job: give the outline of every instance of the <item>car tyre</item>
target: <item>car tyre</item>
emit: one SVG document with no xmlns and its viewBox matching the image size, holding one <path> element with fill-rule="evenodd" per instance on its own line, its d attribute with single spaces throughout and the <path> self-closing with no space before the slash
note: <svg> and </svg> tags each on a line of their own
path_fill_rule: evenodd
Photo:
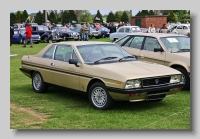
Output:
<svg viewBox="0 0 200 139">
<path fill-rule="evenodd" d="M 94 38 L 98 39 L 101 37 L 97 36 Z"/>
<path fill-rule="evenodd" d="M 190 88 L 190 78 L 186 70 L 182 68 L 178 67 L 179 68 L 174 68 L 179 71 L 183 74 L 183 78 L 182 78 L 185 82 L 185 84 L 182 89 L 183 90 L 189 90 Z"/>
<path fill-rule="evenodd" d="M 89 92 L 88 98 L 89 96 L 89 100 L 93 108 L 100 110 L 104 110 L 111 109 L 114 105 L 114 101 L 109 94 L 104 84 L 100 82 L 98 82 L 94 83 L 89 89 L 89 91 L 88 94 Z"/>
<path fill-rule="evenodd" d="M 48 86 L 47 83 L 44 82 L 42 77 L 40 73 L 38 72 L 34 72 L 32 75 L 32 86 L 34 91 L 38 93 L 44 93 L 48 90 Z"/>
</svg>

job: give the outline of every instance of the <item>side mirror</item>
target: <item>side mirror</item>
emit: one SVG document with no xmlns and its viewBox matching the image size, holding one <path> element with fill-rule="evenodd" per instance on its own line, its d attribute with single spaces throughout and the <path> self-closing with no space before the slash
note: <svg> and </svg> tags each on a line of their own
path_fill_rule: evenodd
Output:
<svg viewBox="0 0 200 139">
<path fill-rule="evenodd" d="M 163 49 L 161 48 L 154 48 L 154 52 L 163 52 Z"/>
<path fill-rule="evenodd" d="M 79 67 L 78 62 L 78 60 L 76 59 L 69 59 L 69 64 L 73 64 L 77 66 L 75 67 Z"/>
</svg>

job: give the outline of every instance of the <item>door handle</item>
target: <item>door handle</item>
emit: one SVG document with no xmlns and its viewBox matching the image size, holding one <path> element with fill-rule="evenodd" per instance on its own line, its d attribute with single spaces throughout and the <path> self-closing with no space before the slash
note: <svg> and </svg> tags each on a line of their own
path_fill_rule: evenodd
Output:
<svg viewBox="0 0 200 139">
<path fill-rule="evenodd" d="M 143 57 L 144 59 L 144 55 L 140 55 L 142 59 Z"/>
<path fill-rule="evenodd" d="M 53 63 L 51 63 L 51 66 L 55 66 L 55 64 Z"/>
</svg>

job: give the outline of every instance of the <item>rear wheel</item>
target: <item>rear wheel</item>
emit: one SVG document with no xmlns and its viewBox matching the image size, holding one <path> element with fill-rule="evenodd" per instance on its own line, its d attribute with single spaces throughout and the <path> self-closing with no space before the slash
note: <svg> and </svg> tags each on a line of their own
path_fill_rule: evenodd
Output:
<svg viewBox="0 0 200 139">
<path fill-rule="evenodd" d="M 109 94 L 104 84 L 100 82 L 97 82 L 95 83 L 90 87 L 89 92 L 89 100 L 93 108 L 100 110 L 102 110 L 111 109 L 114 105 L 114 101 Z"/>
<path fill-rule="evenodd" d="M 48 86 L 47 83 L 44 82 L 42 77 L 40 73 L 38 72 L 34 72 L 32 75 L 32 86 L 34 91 L 38 93 L 43 93 L 47 91 L 48 90 Z"/>
<path fill-rule="evenodd" d="M 189 90 L 190 88 L 190 78 L 186 70 L 182 68 L 178 67 L 179 68 L 174 68 L 179 71 L 183 74 L 182 81 L 186 83 L 185 84 L 182 89 L 185 90 Z"/>
</svg>

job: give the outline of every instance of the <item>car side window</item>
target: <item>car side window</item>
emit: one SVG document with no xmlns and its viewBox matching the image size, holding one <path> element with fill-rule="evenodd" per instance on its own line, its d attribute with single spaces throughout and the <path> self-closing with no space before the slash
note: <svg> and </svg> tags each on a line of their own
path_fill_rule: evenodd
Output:
<svg viewBox="0 0 200 139">
<path fill-rule="evenodd" d="M 125 32 L 128 33 L 130 32 L 130 28 L 125 28 Z"/>
<path fill-rule="evenodd" d="M 130 38 L 130 36 L 127 36 L 122 39 L 116 42 L 116 44 L 117 44 L 121 46 L 126 40 Z"/>
<path fill-rule="evenodd" d="M 44 58 L 52 59 L 53 57 L 54 50 L 56 45 L 54 45 L 43 55 L 43 59 Z"/>
<path fill-rule="evenodd" d="M 177 29 L 182 29 L 182 26 L 178 26 Z"/>
<path fill-rule="evenodd" d="M 118 32 L 122 32 L 120 33 L 124 32 L 124 28 L 120 28 Z"/>
<path fill-rule="evenodd" d="M 150 51 L 154 51 L 154 48 L 161 48 L 161 46 L 156 38 L 151 37 L 147 37 L 144 44 L 144 48 L 142 49 Z"/>
<path fill-rule="evenodd" d="M 73 58 L 72 57 L 72 52 L 73 50 L 71 46 L 67 45 L 58 45 L 55 52 L 54 60 L 62 61 L 69 62 L 69 59 Z"/>
<path fill-rule="evenodd" d="M 143 36 L 135 36 L 131 42 L 129 46 L 130 47 L 134 48 L 141 49 L 144 38 Z"/>
<path fill-rule="evenodd" d="M 187 26 L 183 26 L 183 29 L 187 30 L 188 29 Z"/>
</svg>

